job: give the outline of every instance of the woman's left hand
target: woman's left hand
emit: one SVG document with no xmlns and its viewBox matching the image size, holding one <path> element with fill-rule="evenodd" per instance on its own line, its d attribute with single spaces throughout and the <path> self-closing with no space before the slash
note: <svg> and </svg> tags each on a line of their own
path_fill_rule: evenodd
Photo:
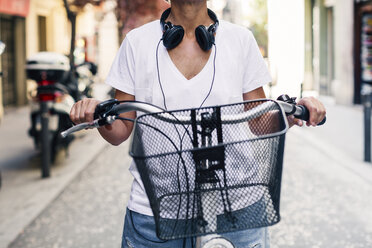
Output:
<svg viewBox="0 0 372 248">
<path fill-rule="evenodd" d="M 309 114 L 310 118 L 309 119 L 306 123 L 307 126 L 315 126 L 323 120 L 326 115 L 326 110 L 323 104 L 317 99 L 313 97 L 306 97 L 304 98 L 303 98 L 298 101 L 298 105 L 302 105 L 304 106 L 309 110 Z M 299 119 L 297 119 L 292 116 L 291 116 L 287 119 L 289 120 L 290 126 L 296 125 L 301 126 L 303 125 L 303 121 Z"/>
</svg>

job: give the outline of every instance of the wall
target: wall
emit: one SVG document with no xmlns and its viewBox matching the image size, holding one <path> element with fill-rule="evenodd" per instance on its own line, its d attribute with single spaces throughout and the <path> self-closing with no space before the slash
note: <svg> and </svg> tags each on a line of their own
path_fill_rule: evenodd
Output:
<svg viewBox="0 0 372 248">
<path fill-rule="evenodd" d="M 299 96 L 301 91 L 301 84 L 304 80 L 304 53 L 305 49 L 304 18 L 304 2 L 297 0 L 268 0 L 268 12 L 269 58 L 269 64 L 275 85 L 272 87 L 272 97 L 275 98 L 281 94 L 288 94 L 291 96 Z"/>
<path fill-rule="evenodd" d="M 39 52 L 39 43 L 38 16 L 46 16 L 47 34 L 47 50 L 61 53 L 68 54 L 69 50 L 70 38 L 70 30 L 62 0 L 31 0 L 29 14 L 26 19 L 26 45 L 27 57 Z"/>
<path fill-rule="evenodd" d="M 335 25 L 335 79 L 332 83 L 333 88 L 332 90 L 337 103 L 349 105 L 353 103 L 354 77 L 353 53 L 354 43 L 353 36 L 354 38 L 354 29 L 353 25 L 354 19 L 354 0 L 344 0 L 342 1 L 335 1 L 334 11 Z"/>
<path fill-rule="evenodd" d="M 354 32 L 353 28 L 354 14 L 354 0 L 348 0 L 339 1 L 329 0 L 316 0 L 314 9 L 309 11 L 311 0 L 305 0 L 301 1 L 295 0 L 268 0 L 269 30 L 269 60 L 272 73 L 276 86 L 273 87 L 273 96 L 283 93 L 288 93 L 294 96 L 298 96 L 301 89 L 300 84 L 304 82 L 305 90 L 304 94 L 318 95 L 320 82 L 329 79 L 330 68 L 329 65 L 330 61 L 325 54 L 330 54 L 328 49 L 334 49 L 333 61 L 334 65 L 334 79 L 330 82 L 331 88 L 331 94 L 337 103 L 351 105 L 353 101 L 354 73 L 353 54 L 354 42 L 353 38 Z M 325 44 L 327 40 L 328 32 L 325 13 L 327 7 L 333 7 L 333 23 L 334 41 L 329 45 Z M 309 18 L 313 20 L 309 24 Z"/>
<path fill-rule="evenodd" d="M 9 59 L 1 68 L 5 72 L 1 82 L 2 86 L 0 89 L 0 105 L 10 105 L 19 106 L 27 103 L 26 94 L 24 65 L 25 65 L 25 17 L 6 15 L 2 15 L 0 22 L 7 20 L 7 24 L 2 27 L 2 31 L 5 36 L 3 40 L 7 46 L 5 52 L 2 56 L 2 61 Z M 11 90 L 3 92 L 5 85 Z M 6 96 L 2 95 L 5 93 Z"/>
<path fill-rule="evenodd" d="M 329 0 L 316 0 L 313 12 L 313 40 L 314 44 L 313 59 L 313 77 L 314 75 L 313 89 L 319 90 L 320 85 L 331 85 L 330 95 L 333 96 L 337 103 L 349 105 L 353 104 L 354 88 L 354 65 L 353 61 L 354 41 L 353 37 L 354 35 L 354 0 L 348 0 L 339 1 Z M 333 41 L 327 40 L 332 29 L 327 26 L 327 8 L 333 8 Z M 333 63 L 334 69 L 334 75 L 331 75 L 331 63 Z M 330 49 L 333 49 L 333 58 L 330 58 Z M 331 82 L 325 82 L 331 80 Z"/>
<path fill-rule="evenodd" d="M 98 24 L 97 29 L 99 34 L 98 39 L 98 55 L 97 62 L 99 63 L 98 74 L 103 81 L 107 76 L 111 67 L 111 65 L 118 50 L 121 42 L 119 39 L 118 26 L 116 17 L 114 12 L 115 4 L 108 2 L 104 6 L 104 13 L 106 13 L 102 18 Z"/>
</svg>

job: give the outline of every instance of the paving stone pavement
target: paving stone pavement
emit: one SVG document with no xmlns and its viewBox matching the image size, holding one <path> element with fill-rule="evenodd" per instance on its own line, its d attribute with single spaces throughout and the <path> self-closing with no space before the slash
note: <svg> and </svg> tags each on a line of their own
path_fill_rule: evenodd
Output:
<svg viewBox="0 0 372 248">
<path fill-rule="evenodd" d="M 40 153 L 34 146 L 33 141 L 28 135 L 27 131 L 30 125 L 30 106 L 5 108 L 5 117 L 0 124 L 0 167 L 2 178 L 2 184 L 0 192 L 0 248 L 8 247 L 9 243 L 13 241 L 21 231 L 31 223 L 60 193 L 75 177 L 80 172 L 89 164 L 95 154 L 99 153 L 107 143 L 102 139 L 96 131 L 83 131 L 75 135 L 76 138 L 69 147 L 68 155 L 63 151 L 59 152 L 55 162 L 51 167 L 51 177 L 42 179 L 40 174 Z M 103 100 L 107 98 L 107 93 L 110 87 L 101 83 L 96 83 L 93 88 L 95 96 L 99 99 Z"/>
<path fill-rule="evenodd" d="M 59 196 L 56 200 L 49 205 L 18 237 L 8 248 L 41 248 L 46 247 L 51 248 L 88 247 L 92 248 L 97 247 L 120 247 L 121 237 L 126 203 L 129 197 L 130 184 L 132 180 L 128 170 L 129 162 L 127 152 L 127 143 L 119 147 L 113 147 L 108 145 L 102 152 L 100 156 L 79 175 L 72 182 Z"/>
<path fill-rule="evenodd" d="M 309 145 L 300 130 L 291 130 L 287 137 L 281 198 L 281 223 L 269 228 L 271 235 L 271 248 L 278 248 L 303 247 L 310 248 L 367 248 L 372 247 L 372 205 L 372 178 L 367 180 L 352 171 L 345 165 L 348 161 L 338 161 L 333 158 L 331 152 L 317 147 L 315 143 Z M 363 166 L 355 162 L 352 166 Z"/>
</svg>

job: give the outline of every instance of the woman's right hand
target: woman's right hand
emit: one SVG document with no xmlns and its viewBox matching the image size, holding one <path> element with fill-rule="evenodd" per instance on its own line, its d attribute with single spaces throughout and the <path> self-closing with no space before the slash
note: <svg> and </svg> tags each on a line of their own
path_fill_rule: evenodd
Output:
<svg viewBox="0 0 372 248">
<path fill-rule="evenodd" d="M 74 104 L 70 112 L 70 119 L 71 119 L 73 123 L 77 124 L 85 122 L 92 122 L 94 119 L 94 114 L 96 107 L 101 101 L 98 100 L 93 98 L 86 98 L 84 99 L 79 101 Z"/>
</svg>

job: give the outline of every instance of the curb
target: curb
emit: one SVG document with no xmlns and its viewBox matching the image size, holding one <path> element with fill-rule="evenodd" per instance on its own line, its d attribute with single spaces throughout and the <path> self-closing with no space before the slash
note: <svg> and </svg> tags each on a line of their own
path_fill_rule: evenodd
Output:
<svg viewBox="0 0 372 248">
<path fill-rule="evenodd" d="M 53 200 L 57 198 L 75 177 L 91 163 L 94 159 L 108 144 L 100 136 L 97 132 L 91 131 L 85 131 L 86 135 L 79 135 L 74 142 L 72 142 L 69 148 L 69 155 L 61 162 L 54 165 L 51 170 L 51 177 L 46 179 L 41 179 L 40 174 L 40 168 L 23 168 L 23 171 L 6 170 L 2 172 L 4 181 L 0 194 L 0 247 L 6 247 L 17 238 L 17 237 Z"/>
</svg>

